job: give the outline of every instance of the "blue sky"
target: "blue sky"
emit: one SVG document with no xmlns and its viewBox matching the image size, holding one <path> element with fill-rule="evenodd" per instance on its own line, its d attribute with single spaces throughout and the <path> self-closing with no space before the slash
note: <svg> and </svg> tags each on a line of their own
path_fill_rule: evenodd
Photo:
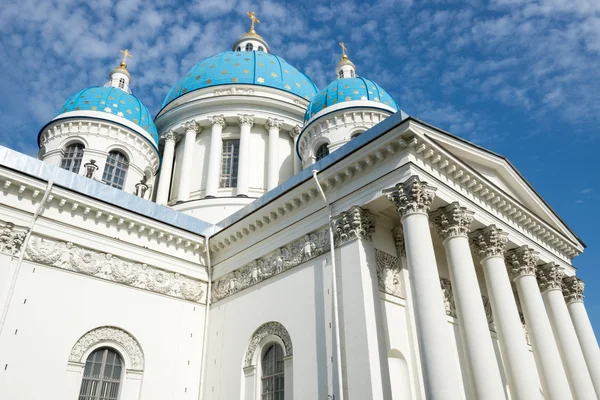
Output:
<svg viewBox="0 0 600 400">
<path fill-rule="evenodd" d="M 3 5 L 0 11 L 0 70 L 3 80 L 0 101 L 1 144 L 32 155 L 37 153 L 36 137 L 40 127 L 50 120 L 68 96 L 85 87 L 105 84 L 110 70 L 119 64 L 120 49 L 129 48 L 133 56 L 129 63 L 133 91 L 155 114 L 171 86 L 191 67 L 204 58 L 227 49 L 249 28 L 245 11 L 255 10 L 262 23 L 256 29 L 269 43 L 273 52 L 310 76 L 320 89 L 334 78 L 334 69 L 339 56 L 338 41 L 345 41 L 359 74 L 372 79 L 389 91 L 403 110 L 427 122 L 508 157 L 552 207 L 570 225 L 589 248 L 573 261 L 580 277 L 587 281 L 586 304 L 596 331 L 600 333 L 600 207 L 600 168 L 597 160 L 600 149 L 600 1 L 590 0 L 528 0 L 462 1 L 442 0 L 422 2 L 384 0 L 364 4 L 353 0 L 320 3 L 223 0 L 201 0 L 175 4 L 169 1 L 97 0 L 92 2 L 24 0 Z"/>
</svg>

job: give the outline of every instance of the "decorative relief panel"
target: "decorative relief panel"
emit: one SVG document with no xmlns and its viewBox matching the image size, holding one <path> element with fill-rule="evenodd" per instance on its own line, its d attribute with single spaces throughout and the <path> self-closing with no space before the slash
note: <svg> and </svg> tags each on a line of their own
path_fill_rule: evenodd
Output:
<svg viewBox="0 0 600 400">
<path fill-rule="evenodd" d="M 205 284 L 198 280 L 176 273 L 167 271 L 145 264 L 123 260 L 109 253 L 103 253 L 93 250 L 80 247 L 70 242 L 56 241 L 32 235 L 25 253 L 25 258 L 32 261 L 62 269 L 76 272 L 106 280 L 198 303 L 204 301 Z"/>
<path fill-rule="evenodd" d="M 14 223 L 8 222 L 0 221 L 0 252 L 8 254 L 13 255 L 13 256 L 18 254 L 25 239 L 26 233 L 26 228 L 20 227 L 15 227 Z"/>
<path fill-rule="evenodd" d="M 443 293 L 446 312 L 447 315 L 453 317 L 457 317 L 456 307 L 455 302 L 453 296 L 452 286 L 450 280 L 445 278 L 440 278 L 440 282 Z"/>
<path fill-rule="evenodd" d="M 139 371 L 144 371 L 144 357 L 140 346 L 136 339 L 124 330 L 115 327 L 107 326 L 103 326 L 92 330 L 88 332 L 79 339 L 70 352 L 69 359 L 70 362 L 85 363 L 83 359 L 85 352 L 93 346 L 101 342 L 114 342 L 118 344 L 127 352 L 132 365 L 125 365 L 129 369 Z"/>
<path fill-rule="evenodd" d="M 253 334 L 247 349 L 245 356 L 244 367 L 250 367 L 256 350 L 261 341 L 266 337 L 271 335 L 279 337 L 283 342 L 285 350 L 285 357 L 293 356 L 293 349 L 291 339 L 289 334 L 283 325 L 278 322 L 272 321 L 260 326 Z"/>
<path fill-rule="evenodd" d="M 379 287 L 379 290 L 383 292 L 397 297 L 404 298 L 406 297 L 402 290 L 400 274 L 401 268 L 398 258 L 393 256 L 378 249 L 374 249 L 377 265 L 377 275 Z"/>
<path fill-rule="evenodd" d="M 217 301 L 234 294 L 273 276 L 277 275 L 302 263 L 329 251 L 330 247 L 329 234 L 328 229 L 318 231 L 308 234 L 301 238 L 287 245 L 277 249 L 269 254 L 253 261 L 238 269 L 227 274 L 212 283 L 212 302 Z"/>
<path fill-rule="evenodd" d="M 494 320 L 493 316 L 492 311 L 491 303 L 488 297 L 484 296 L 482 296 L 483 303 L 487 321 L 490 328 L 490 330 L 495 331 Z"/>
<path fill-rule="evenodd" d="M 233 95 L 254 95 L 254 90 L 250 89 L 246 89 L 233 87 L 232 88 L 219 90 L 215 90 L 213 93 L 214 96 Z"/>
</svg>

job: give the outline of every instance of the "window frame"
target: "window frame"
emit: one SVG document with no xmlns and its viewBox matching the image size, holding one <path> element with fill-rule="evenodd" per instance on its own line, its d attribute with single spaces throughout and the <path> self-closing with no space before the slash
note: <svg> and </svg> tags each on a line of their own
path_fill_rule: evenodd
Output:
<svg viewBox="0 0 600 400">
<path fill-rule="evenodd" d="M 254 45 L 251 43 L 247 43 L 245 47 L 245 51 L 254 51 Z"/>
<path fill-rule="evenodd" d="M 80 142 L 72 142 L 63 148 L 63 153 L 59 167 L 66 170 L 74 173 L 79 174 L 82 164 L 83 157 L 85 152 L 85 145 Z M 73 152 L 71 156 L 68 152 L 70 148 L 80 148 L 81 152 L 79 157 L 77 157 L 78 153 Z M 76 171 L 73 165 L 78 163 Z M 66 165 L 68 161 L 68 166 Z"/>
<path fill-rule="evenodd" d="M 239 170 L 240 139 L 234 138 L 222 139 L 221 154 L 221 160 L 219 172 L 219 189 L 232 189 L 237 187 L 237 183 Z M 225 176 L 224 174 L 224 165 L 225 161 L 230 159 L 227 157 L 231 157 L 230 169 Z M 232 151 L 226 152 L 226 145 L 231 143 L 233 146 Z M 225 185 L 223 180 L 229 180 L 229 184 Z"/>
<path fill-rule="evenodd" d="M 285 352 L 282 345 L 276 341 L 270 341 L 262 347 L 260 359 L 260 382 L 259 387 L 261 400 L 277 400 L 285 398 Z M 272 360 L 267 360 L 273 362 L 273 372 L 267 375 L 266 376 L 265 358 L 272 355 L 268 354 L 271 349 L 273 349 Z M 271 382 L 271 387 L 272 391 L 265 392 L 265 382 Z M 279 391 L 276 387 L 278 378 L 281 378 Z M 280 362 L 280 369 L 278 369 L 278 365 Z"/>
<path fill-rule="evenodd" d="M 102 176 L 102 182 L 109 186 L 122 190 L 124 190 L 129 168 L 129 159 L 125 152 L 119 149 L 112 149 L 109 153 L 106 160 Z M 116 171 L 123 171 L 122 182 L 120 185 L 117 180 L 115 183 Z M 116 159 L 113 163 L 111 157 L 112 155 L 122 156 L 123 160 Z M 124 164 L 124 167 L 120 166 L 119 163 Z M 114 168 L 110 171 L 108 171 L 109 168 Z M 106 176 L 110 174 L 109 178 Z"/>
<path fill-rule="evenodd" d="M 119 351 L 110 346 L 102 346 L 97 348 L 96 348 L 87 355 L 83 370 L 82 378 L 78 396 L 78 400 L 119 400 L 124 382 L 126 367 L 125 359 Z M 114 353 L 115 357 L 114 362 L 118 361 L 120 370 L 118 378 L 108 378 L 103 375 L 106 370 L 108 353 L 110 352 Z M 98 352 L 102 352 L 98 377 L 86 376 L 86 370 L 91 358 L 95 356 Z M 117 384 L 117 390 L 115 395 L 108 398 L 105 393 L 103 394 L 104 383 Z M 87 382 L 96 382 L 96 386 L 92 384 L 93 388 L 91 390 L 95 393 L 85 394 L 81 394 Z M 118 364 L 112 364 L 113 369 Z"/>
<path fill-rule="evenodd" d="M 316 146 L 314 152 L 315 162 L 317 162 L 326 157 L 330 154 L 329 147 L 329 143 L 325 142 L 321 142 Z M 328 153 L 319 157 L 319 151 L 324 147 L 325 147 Z"/>
</svg>

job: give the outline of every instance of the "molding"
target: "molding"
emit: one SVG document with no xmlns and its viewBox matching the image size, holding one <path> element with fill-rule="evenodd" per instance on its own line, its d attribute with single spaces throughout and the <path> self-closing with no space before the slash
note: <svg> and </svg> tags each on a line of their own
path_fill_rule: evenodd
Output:
<svg viewBox="0 0 600 400">
<path fill-rule="evenodd" d="M 289 334 L 283 325 L 275 321 L 271 321 L 262 325 L 253 333 L 244 358 L 244 368 L 252 367 L 252 361 L 254 357 L 254 354 L 260 343 L 263 339 L 269 336 L 277 336 L 283 342 L 285 353 L 285 358 L 293 356 L 293 351 L 292 342 Z"/>
<path fill-rule="evenodd" d="M 470 242 L 473 252 L 482 260 L 486 258 L 495 256 L 504 257 L 505 250 L 508 239 L 508 234 L 495 226 L 495 225 L 488 226 L 488 227 L 474 231 L 469 234 Z"/>
<path fill-rule="evenodd" d="M 377 275 L 379 287 L 379 291 L 401 298 L 405 299 L 406 296 L 402 289 L 400 272 L 402 268 L 401 267 L 398 258 L 380 250 L 375 248 L 374 250 L 377 266 Z"/>
<path fill-rule="evenodd" d="M 131 363 L 130 370 L 139 371 L 144 371 L 144 356 L 140 345 L 134 337 L 125 331 L 119 328 L 110 326 L 104 326 L 92 330 L 83 335 L 76 343 L 73 347 L 69 356 L 69 362 L 85 364 L 87 362 L 83 358 L 86 352 L 93 346 L 101 342 L 114 342 L 120 345 L 126 351 Z"/>
<path fill-rule="evenodd" d="M 505 260 L 508 272 L 512 280 L 520 277 L 528 275 L 536 276 L 536 264 L 539 258 L 539 253 L 526 246 L 521 246 L 521 247 L 507 251 L 505 255 Z"/>
<path fill-rule="evenodd" d="M 16 226 L 12 222 L 0 221 L 0 252 L 3 253 L 8 254 L 12 256 L 16 256 L 20 252 L 21 248 L 26 236 L 28 229 L 24 227 Z"/>
<path fill-rule="evenodd" d="M 264 257 L 258 258 L 238 269 L 229 273 L 214 281 L 212 286 L 211 295 L 212 302 L 218 301 L 241 291 L 299 265 L 324 253 L 329 252 L 330 248 L 329 233 L 328 229 L 323 229 L 303 236 L 303 237 L 275 250 Z"/>
<path fill-rule="evenodd" d="M 431 213 L 430 218 L 432 222 L 442 239 L 445 240 L 452 237 L 461 236 L 467 238 L 470 226 L 473 220 L 474 212 L 468 210 L 457 202 L 454 202 Z"/>
<path fill-rule="evenodd" d="M 563 279 L 563 294 L 567 303 L 568 304 L 574 302 L 583 302 L 584 296 L 583 294 L 585 286 L 584 281 L 580 279 L 575 276 L 571 276 Z"/>
<path fill-rule="evenodd" d="M 343 212 L 332 218 L 331 225 L 334 232 L 334 239 L 335 247 L 338 247 L 346 243 L 356 239 L 372 240 L 372 235 L 375 230 L 374 219 L 376 218 L 369 211 L 358 206 L 352 206 L 347 212 Z"/>
<path fill-rule="evenodd" d="M 563 269 L 556 264 L 551 262 L 536 268 L 536 275 L 541 292 L 543 293 L 548 290 L 562 290 L 563 283 L 564 273 Z"/>
<path fill-rule="evenodd" d="M 172 297 L 204 304 L 205 284 L 199 280 L 142 263 L 121 259 L 109 253 L 104 253 L 78 246 L 72 243 L 53 240 L 32 234 L 25 252 L 25 259 L 42 264 L 86 275 L 156 293 L 162 294 Z"/>
</svg>

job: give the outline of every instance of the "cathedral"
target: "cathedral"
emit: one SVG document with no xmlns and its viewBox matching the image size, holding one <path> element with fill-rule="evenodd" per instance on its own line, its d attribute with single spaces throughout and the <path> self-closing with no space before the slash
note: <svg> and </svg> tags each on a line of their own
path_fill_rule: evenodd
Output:
<svg viewBox="0 0 600 400">
<path fill-rule="evenodd" d="M 600 398 L 600 350 L 584 304 L 584 286 L 572 261 L 586 246 L 506 158 L 404 113 L 386 90 L 360 72 L 360 60 L 351 61 L 343 42 L 339 62 L 331 67 L 331 83 L 319 90 L 309 77 L 280 58 L 257 31 L 258 15 L 249 11 L 250 29 L 227 50 L 198 62 L 172 86 L 155 117 L 132 91 L 127 49 L 105 83 L 75 92 L 38 133 L 39 154 L 36 159 L 0 146 L 0 398 L 4 400 L 312 400 L 409 400 L 536 400 L 588 400 Z"/>
</svg>

